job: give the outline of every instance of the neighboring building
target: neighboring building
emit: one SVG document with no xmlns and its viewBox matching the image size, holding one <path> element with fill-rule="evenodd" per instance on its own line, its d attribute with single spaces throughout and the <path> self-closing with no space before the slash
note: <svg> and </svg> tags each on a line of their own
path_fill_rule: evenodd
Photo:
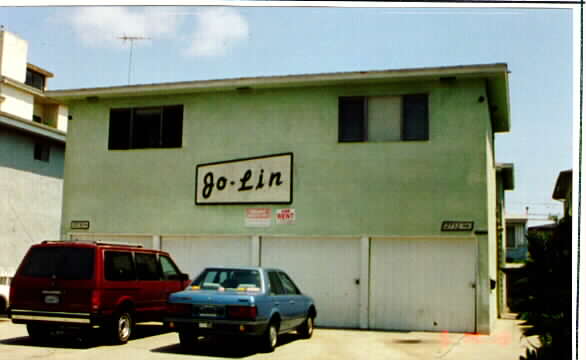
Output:
<svg viewBox="0 0 586 360">
<path fill-rule="evenodd" d="M 67 108 L 57 101 L 47 97 L 45 91 L 48 78 L 53 77 L 51 73 L 27 62 L 28 43 L 10 32 L 0 30 L 0 198 L 0 240 L 2 248 L 0 252 L 0 282 L 8 283 L 25 252 L 31 244 L 47 239 L 59 239 L 59 225 L 61 221 L 62 191 L 65 145 L 67 122 Z"/>
<path fill-rule="evenodd" d="M 525 216 L 511 216 L 506 218 L 506 262 L 524 262 L 527 258 L 528 253 L 527 232 L 527 224 L 528 218 Z"/>
<path fill-rule="evenodd" d="M 562 201 L 564 206 L 564 217 L 572 216 L 572 176 L 573 172 L 571 169 L 560 172 L 556 182 L 552 198 L 556 200 Z"/>
<path fill-rule="evenodd" d="M 126 240 L 170 251 L 183 270 L 194 276 L 207 265 L 257 265 L 283 267 L 296 279 L 303 291 L 315 297 L 318 310 L 317 325 L 336 327 L 411 330 L 490 332 L 497 316 L 497 209 L 501 206 L 494 152 L 494 134 L 509 131 L 508 68 L 503 64 L 232 79 L 55 91 L 49 95 L 68 104 L 72 118 L 66 157 L 62 227 L 62 238 Z"/>
<path fill-rule="evenodd" d="M 514 178 L 514 165 L 510 163 L 496 163 L 497 196 L 496 219 L 497 223 L 496 227 L 497 231 L 497 265 L 498 269 L 497 290 L 497 307 L 499 316 L 507 312 L 506 304 L 507 294 L 506 257 L 507 253 L 506 242 L 507 244 L 505 210 L 506 206 L 505 201 L 505 191 L 509 191 L 514 190 L 515 183 Z"/>
</svg>

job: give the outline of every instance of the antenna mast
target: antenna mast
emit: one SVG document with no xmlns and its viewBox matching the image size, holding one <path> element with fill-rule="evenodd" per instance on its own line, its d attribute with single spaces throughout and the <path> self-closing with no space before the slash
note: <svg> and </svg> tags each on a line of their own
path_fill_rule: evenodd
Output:
<svg viewBox="0 0 586 360">
<path fill-rule="evenodd" d="M 120 39 L 124 41 L 130 41 L 129 66 L 128 64 L 128 84 L 130 84 L 131 80 L 132 61 L 132 57 L 134 41 L 141 40 L 147 40 L 151 38 L 140 36 L 130 36 L 124 35 L 117 38 Z"/>
</svg>

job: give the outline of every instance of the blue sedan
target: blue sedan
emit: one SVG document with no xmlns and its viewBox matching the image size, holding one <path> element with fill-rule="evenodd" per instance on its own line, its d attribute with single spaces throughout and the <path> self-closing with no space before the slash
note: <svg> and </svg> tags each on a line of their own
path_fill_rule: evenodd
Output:
<svg viewBox="0 0 586 360">
<path fill-rule="evenodd" d="M 270 268 L 248 267 L 229 268 L 225 267 L 205 268 L 186 290 L 171 294 L 168 300 L 168 312 L 166 320 L 172 328 L 178 332 L 181 347 L 193 347 L 198 336 L 213 335 L 238 335 L 253 336 L 257 338 L 265 351 L 272 351 L 276 347 L 278 335 L 296 330 L 302 338 L 311 338 L 313 331 L 314 320 L 317 314 L 313 298 L 302 294 L 291 278 L 282 270 Z"/>
</svg>

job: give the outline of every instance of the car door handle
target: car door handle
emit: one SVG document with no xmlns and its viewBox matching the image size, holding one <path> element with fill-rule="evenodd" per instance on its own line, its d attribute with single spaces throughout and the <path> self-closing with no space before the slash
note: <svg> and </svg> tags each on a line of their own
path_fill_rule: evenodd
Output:
<svg viewBox="0 0 586 360">
<path fill-rule="evenodd" d="M 294 300 L 290 300 L 289 303 L 291 304 L 295 304 L 295 301 Z"/>
<path fill-rule="evenodd" d="M 274 302 L 274 306 L 275 305 L 277 306 L 281 304 L 278 302 Z"/>
</svg>

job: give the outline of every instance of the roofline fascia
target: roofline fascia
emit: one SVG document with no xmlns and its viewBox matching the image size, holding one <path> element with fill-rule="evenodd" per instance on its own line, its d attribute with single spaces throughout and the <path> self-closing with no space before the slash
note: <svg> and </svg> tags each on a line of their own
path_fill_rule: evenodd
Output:
<svg viewBox="0 0 586 360">
<path fill-rule="evenodd" d="M 27 68 L 42 74 L 43 75 L 47 78 L 51 78 L 55 76 L 54 75 L 53 73 L 38 66 L 31 63 L 27 63 Z"/>
<path fill-rule="evenodd" d="M 66 143 L 66 133 L 57 129 L 52 128 L 45 125 L 36 123 L 30 120 L 18 117 L 11 114 L 0 111 L 0 125 L 4 125 L 13 128 L 35 135 L 50 139 L 64 144 Z"/>
<path fill-rule="evenodd" d="M 475 78 L 494 78 L 507 73 L 507 65 L 503 63 L 480 65 L 452 66 L 428 68 L 362 71 L 277 76 L 238 78 L 150 84 L 57 90 L 47 91 L 47 95 L 60 101 L 66 102 L 84 100 L 89 97 L 96 97 L 111 98 L 133 96 L 147 96 L 151 94 L 202 92 L 237 90 L 243 88 L 271 88 L 305 86 L 334 85 L 338 83 L 357 81 L 403 81 L 448 76 L 461 76 Z"/>
</svg>

